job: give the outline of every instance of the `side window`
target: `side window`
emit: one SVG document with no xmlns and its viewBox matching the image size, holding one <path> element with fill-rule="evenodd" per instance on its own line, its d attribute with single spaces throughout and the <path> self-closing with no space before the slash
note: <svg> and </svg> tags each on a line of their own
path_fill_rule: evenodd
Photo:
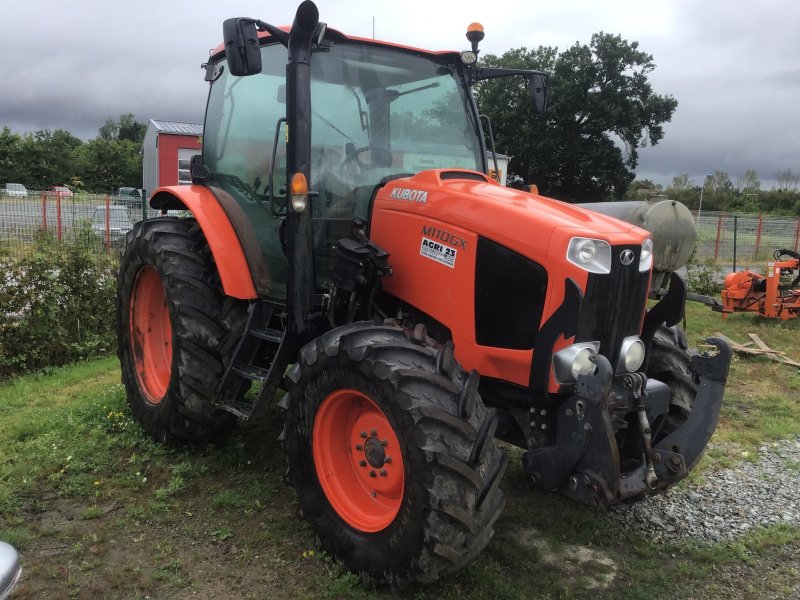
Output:
<svg viewBox="0 0 800 600">
<path fill-rule="evenodd" d="M 285 117 L 286 110 L 285 95 L 285 77 L 286 51 L 283 46 L 275 45 L 262 48 L 262 74 L 246 77 L 233 77 L 225 70 L 220 78 L 213 84 L 204 133 L 204 160 L 214 175 L 228 181 L 250 196 L 261 196 L 268 193 L 267 184 L 269 176 L 273 141 L 278 120 Z M 274 172 L 276 186 L 283 186 L 285 179 L 285 142 L 282 138 L 276 160 L 280 161 Z"/>
</svg>

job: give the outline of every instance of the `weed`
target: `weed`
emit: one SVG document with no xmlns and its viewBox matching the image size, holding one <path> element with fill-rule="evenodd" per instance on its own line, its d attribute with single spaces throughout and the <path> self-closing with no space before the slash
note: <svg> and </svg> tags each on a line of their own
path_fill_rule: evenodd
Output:
<svg viewBox="0 0 800 600">
<path fill-rule="evenodd" d="M 211 536 L 215 539 L 221 542 L 233 537 L 233 531 L 226 527 L 222 527 L 218 529 L 211 532 Z"/>
<path fill-rule="evenodd" d="M 7 542 L 19 550 L 23 551 L 29 548 L 36 537 L 29 530 L 16 527 L 11 527 L 9 528 L 0 528 L 0 540 Z"/>
<path fill-rule="evenodd" d="M 244 506 L 245 502 L 239 493 L 233 490 L 226 489 L 217 493 L 212 497 L 211 502 L 212 507 L 219 509 L 230 510 L 234 510 Z"/>
<path fill-rule="evenodd" d="M 85 520 L 97 519 L 103 516 L 103 510 L 95 506 L 87 507 L 80 512 L 79 517 L 80 519 Z"/>
</svg>

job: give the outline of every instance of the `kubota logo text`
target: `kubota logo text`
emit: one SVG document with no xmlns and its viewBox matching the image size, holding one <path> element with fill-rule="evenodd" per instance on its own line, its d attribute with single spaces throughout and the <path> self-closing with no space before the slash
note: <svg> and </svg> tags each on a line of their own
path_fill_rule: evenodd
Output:
<svg viewBox="0 0 800 600">
<path fill-rule="evenodd" d="M 405 201 L 421 203 L 427 203 L 427 191 L 417 190 L 397 187 L 393 189 L 390 194 L 392 198 Z"/>
</svg>

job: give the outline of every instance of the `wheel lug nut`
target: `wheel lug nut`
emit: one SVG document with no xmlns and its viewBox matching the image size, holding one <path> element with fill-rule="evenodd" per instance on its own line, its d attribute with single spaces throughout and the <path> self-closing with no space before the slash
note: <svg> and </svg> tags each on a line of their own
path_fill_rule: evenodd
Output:
<svg viewBox="0 0 800 600">
<path fill-rule="evenodd" d="M 361 433 L 360 431 L 360 437 L 363 438 L 367 438 L 367 433 L 366 431 L 362 431 Z"/>
<path fill-rule="evenodd" d="M 376 477 L 376 474 L 374 470 L 373 470 L 369 472 L 369 477 L 374 478 Z"/>
<path fill-rule="evenodd" d="M 359 466 L 364 467 L 366 467 L 366 463 L 367 464 L 365 460 L 361 460 L 359 463 Z"/>
<path fill-rule="evenodd" d="M 375 436 L 379 435 L 378 434 L 377 430 L 374 430 L 374 428 L 371 432 L 371 436 L 375 437 Z"/>
<path fill-rule="evenodd" d="M 357 451 L 361 451 L 363 450 L 363 446 L 361 444 L 357 444 L 355 447 L 355 448 Z"/>
<path fill-rule="evenodd" d="M 388 444 L 387 440 L 383 439 L 385 440 L 380 440 L 380 445 L 384 447 L 388 445 Z"/>
<path fill-rule="evenodd" d="M 383 477 L 387 476 L 387 471 L 384 469 L 383 468 L 380 472 L 380 475 Z"/>
<path fill-rule="evenodd" d="M 387 464 L 391 464 L 392 462 L 392 460 L 390 456 L 386 456 L 384 460 L 385 463 Z"/>
</svg>

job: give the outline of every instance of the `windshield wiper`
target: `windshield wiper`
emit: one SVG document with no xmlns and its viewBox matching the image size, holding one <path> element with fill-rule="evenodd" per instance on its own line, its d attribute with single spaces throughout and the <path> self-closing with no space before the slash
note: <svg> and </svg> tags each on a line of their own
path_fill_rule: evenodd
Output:
<svg viewBox="0 0 800 600">
<path fill-rule="evenodd" d="M 389 102 L 392 102 L 398 98 L 405 95 L 441 86 L 439 82 L 435 82 L 430 84 L 416 88 L 400 92 L 401 91 L 386 89 L 387 97 L 388 95 Z"/>
<path fill-rule="evenodd" d="M 353 143 L 356 144 L 356 141 L 338 128 L 330 121 L 318 112 L 312 109 L 312 114 L 317 117 L 318 117 L 326 124 Z"/>
</svg>

